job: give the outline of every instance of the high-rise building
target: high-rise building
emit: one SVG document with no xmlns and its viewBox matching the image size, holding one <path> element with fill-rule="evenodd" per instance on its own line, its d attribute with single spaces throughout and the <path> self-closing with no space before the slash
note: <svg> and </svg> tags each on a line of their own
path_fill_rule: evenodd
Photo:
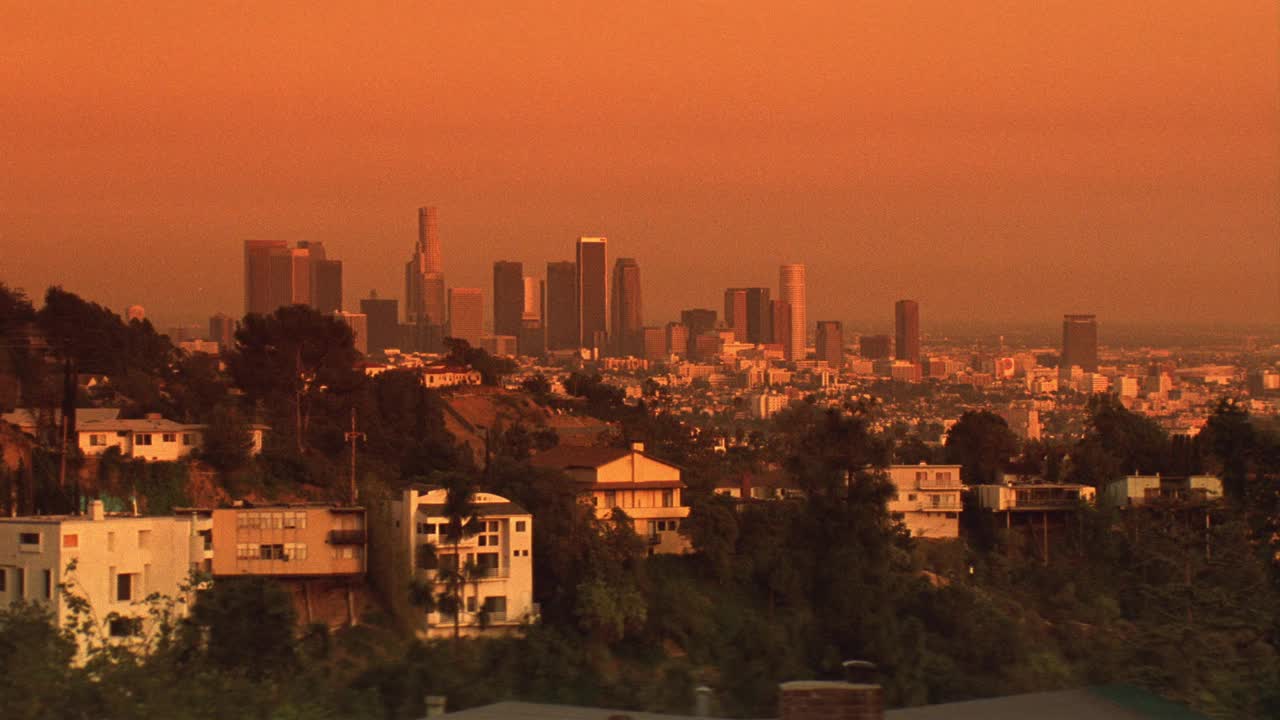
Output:
<svg viewBox="0 0 1280 720">
<path fill-rule="evenodd" d="M 405 317 L 409 324 L 443 325 L 445 316 L 445 283 L 442 265 L 442 253 L 438 230 L 438 216 L 436 207 L 421 207 L 418 212 L 419 230 L 414 252 L 406 268 Z"/>
<path fill-rule="evenodd" d="M 818 321 L 816 325 L 816 358 L 827 363 L 830 368 L 840 369 L 843 365 L 843 339 L 842 324 L 838 321 Z"/>
<path fill-rule="evenodd" d="M 890 335 L 864 335 L 859 340 L 859 354 L 862 359 L 871 360 L 889 359 L 892 354 Z"/>
<path fill-rule="evenodd" d="M 576 293 L 576 266 L 574 262 L 566 261 L 548 262 L 545 285 L 543 323 L 546 329 L 546 347 L 551 351 L 578 348 L 578 319 Z"/>
<path fill-rule="evenodd" d="M 523 307 L 521 319 L 524 321 L 535 320 L 541 321 L 543 317 L 542 308 L 542 283 L 536 277 L 523 276 Z"/>
<path fill-rule="evenodd" d="M 494 335 L 503 336 L 516 336 L 520 334 L 525 307 L 525 288 L 522 263 L 507 261 L 498 261 L 493 264 L 493 323 Z"/>
<path fill-rule="evenodd" d="M 311 303 L 311 275 L 310 250 L 305 247 L 279 247 L 268 250 L 268 312 L 273 312 L 278 308 L 291 305 L 307 305 Z"/>
<path fill-rule="evenodd" d="M 662 361 L 668 358 L 667 350 L 666 329 L 661 327 L 644 327 L 639 334 L 642 339 L 642 351 L 639 355 L 648 361 Z"/>
<path fill-rule="evenodd" d="M 367 355 L 369 351 L 368 338 L 368 319 L 365 314 L 339 311 L 332 314 L 344 322 L 351 330 L 354 348 L 363 355 Z"/>
<path fill-rule="evenodd" d="M 1060 367 L 1068 370 L 1074 366 L 1080 367 L 1083 371 L 1091 373 L 1096 372 L 1098 368 L 1097 343 L 1097 329 L 1096 316 L 1092 314 L 1065 314 L 1063 322 L 1063 340 Z"/>
<path fill-rule="evenodd" d="M 307 249 L 309 258 L 310 278 L 310 304 L 318 312 L 329 314 L 342 310 L 342 261 L 327 259 L 323 243 L 302 241 L 297 243 L 297 247 Z"/>
<path fill-rule="evenodd" d="M 575 285 L 578 314 L 578 347 L 600 349 L 601 342 L 607 335 L 607 239 L 603 237 L 580 237 L 576 244 L 576 266 Z"/>
<path fill-rule="evenodd" d="M 464 340 L 472 347 L 479 348 L 483 330 L 483 293 L 481 288 L 449 288 L 448 293 L 449 315 L 449 328 L 448 337 Z"/>
<path fill-rule="evenodd" d="M 780 269 L 780 299 L 790 305 L 790 336 L 786 358 L 801 360 L 806 357 L 807 338 L 806 266 L 802 264 L 783 264 Z"/>
<path fill-rule="evenodd" d="M 921 356 L 920 349 L 919 308 L 918 303 L 913 300 L 900 300 L 895 305 L 895 359 L 904 360 L 919 365 Z"/>
<path fill-rule="evenodd" d="M 612 280 L 611 331 L 615 353 L 622 356 L 640 356 L 645 349 L 642 333 L 642 320 L 640 267 L 634 258 L 619 258 L 615 263 Z"/>
<path fill-rule="evenodd" d="M 709 309 L 695 308 L 681 311 L 681 324 L 685 327 L 687 334 L 688 346 L 685 352 L 690 357 L 694 356 L 696 339 L 699 336 L 714 329 L 717 322 L 717 314 L 715 310 Z"/>
<path fill-rule="evenodd" d="M 666 326 L 665 330 L 666 334 L 666 353 L 669 355 L 677 355 L 681 357 L 686 357 L 689 353 L 689 338 L 688 329 L 684 324 L 673 322 L 669 322 Z"/>
<path fill-rule="evenodd" d="M 378 354 L 389 348 L 401 346 L 400 329 L 398 323 L 398 301 L 394 299 L 379 299 L 375 291 L 370 291 L 370 298 L 365 298 L 360 301 L 360 309 L 367 319 L 367 344 L 369 353 Z"/>
<path fill-rule="evenodd" d="M 785 359 L 794 359 L 791 335 L 793 325 L 791 304 L 784 300 L 775 300 L 770 303 L 773 332 L 773 344 L 783 347 L 783 354 Z"/>
<path fill-rule="evenodd" d="M 724 298 L 724 320 L 728 329 L 733 332 L 735 342 L 747 342 L 748 334 L 748 309 L 747 290 L 743 288 L 730 288 L 725 291 Z"/>
<path fill-rule="evenodd" d="M 246 240 L 244 244 L 245 256 L 244 282 L 245 286 L 245 313 L 268 314 L 276 309 L 270 306 L 271 299 L 270 288 L 271 283 L 270 264 L 271 250 L 287 248 L 285 241 L 265 240 Z"/>
<path fill-rule="evenodd" d="M 758 344 L 773 343 L 773 327 L 771 309 L 771 294 L 769 288 L 756 287 L 746 289 L 747 342 Z"/>
<path fill-rule="evenodd" d="M 230 350 L 234 344 L 234 335 L 236 328 L 236 320 L 225 314 L 219 313 L 212 316 L 209 321 L 209 329 L 208 340 L 217 343 L 222 351 Z"/>
</svg>

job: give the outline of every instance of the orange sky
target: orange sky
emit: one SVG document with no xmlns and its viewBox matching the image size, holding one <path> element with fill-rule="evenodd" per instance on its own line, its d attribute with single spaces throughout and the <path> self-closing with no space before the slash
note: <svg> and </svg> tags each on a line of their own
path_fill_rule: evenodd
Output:
<svg viewBox="0 0 1280 720">
<path fill-rule="evenodd" d="M 417 205 L 438 204 L 449 284 L 489 286 L 493 260 L 521 260 L 540 274 L 547 260 L 569 259 L 578 234 L 607 234 L 611 257 L 635 256 L 642 266 L 646 323 L 663 323 L 684 306 L 719 306 L 725 285 L 776 284 L 779 262 L 808 263 L 810 315 L 888 330 L 896 297 L 920 299 L 923 326 L 971 317 L 1057 323 L 1062 312 L 1098 312 L 1101 320 L 1280 321 L 1280 23 L 1276 2 L 877 2 L 401 3 L 338 11 L 338 3 L 255 3 L 59 4 L 0 1 L 0 280 L 37 294 L 53 282 L 118 308 L 141 302 L 160 325 L 242 310 L 242 242 L 246 237 L 321 241 L 346 264 L 348 306 L 372 289 L 397 297 L 414 240 Z"/>
</svg>

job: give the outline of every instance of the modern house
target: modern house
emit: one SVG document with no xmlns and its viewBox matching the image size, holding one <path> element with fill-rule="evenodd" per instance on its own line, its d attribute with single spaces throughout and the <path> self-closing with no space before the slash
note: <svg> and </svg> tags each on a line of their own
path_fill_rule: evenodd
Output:
<svg viewBox="0 0 1280 720">
<path fill-rule="evenodd" d="M 610 518 L 615 508 L 622 510 L 633 522 L 635 531 L 647 540 L 653 553 L 684 553 L 690 550 L 689 540 L 678 531 L 691 510 L 682 504 L 682 493 L 686 486 L 682 480 L 680 468 L 645 454 L 643 444 L 635 443 L 628 449 L 565 446 L 561 445 L 538 454 L 531 459 L 535 466 L 562 470 L 578 483 L 581 497 L 595 508 L 598 519 Z"/>
<path fill-rule="evenodd" d="M 953 539 L 959 536 L 959 515 L 962 508 L 961 498 L 960 465 L 932 465 L 921 463 L 917 465 L 891 465 L 888 469 L 888 478 L 894 487 L 894 494 L 888 503 L 890 513 L 901 516 L 912 536 L 930 539 Z"/>
<path fill-rule="evenodd" d="M 1092 504 L 1096 498 L 1096 490 L 1090 486 L 1067 483 L 1053 483 L 1034 480 L 1028 482 L 1008 483 L 1001 485 L 978 485 L 970 487 L 976 504 L 981 509 L 996 512 L 1049 512 L 1073 509 L 1082 503 Z"/>
<path fill-rule="evenodd" d="M 176 600 L 185 598 L 186 586 L 204 554 L 204 538 L 197 533 L 195 520 L 189 516 L 130 516 L 106 515 L 101 501 L 93 501 L 87 516 L 32 516 L 0 519 L 0 604 L 23 600 L 47 603 L 60 621 L 69 613 L 68 592 L 85 599 L 105 642 L 121 641 L 149 634 L 159 620 L 150 614 L 146 599 L 154 593 Z M 184 615 L 188 604 L 176 601 L 172 610 Z M 87 638 L 80 638 L 82 658 Z"/>
<path fill-rule="evenodd" d="M 305 504 L 216 509 L 212 511 L 213 526 L 212 543 L 214 547 L 212 569 L 215 576 L 263 575 L 284 578 L 297 578 L 364 575 L 365 569 L 365 509 L 357 507 Z"/>
<path fill-rule="evenodd" d="M 1133 475 L 1109 484 L 1104 489 L 1101 502 L 1104 506 L 1121 508 L 1162 503 L 1172 503 L 1191 504 L 1208 502 L 1221 499 L 1223 492 L 1221 480 L 1214 476 L 1197 476 L 1165 477 L 1157 475 Z"/>
<path fill-rule="evenodd" d="M 205 425 L 180 423 L 165 419 L 158 414 L 149 414 L 143 419 L 98 419 L 78 421 L 76 427 L 77 443 L 81 452 L 87 456 L 100 456 L 112 447 L 117 447 L 124 457 L 156 461 L 175 461 L 186 457 L 203 445 Z M 253 425 L 249 429 L 251 440 L 251 453 L 258 454 L 262 448 L 265 426 Z"/>
<path fill-rule="evenodd" d="M 407 556 L 412 576 L 419 586 L 428 588 L 434 601 L 456 588 L 460 606 L 457 613 L 444 612 L 443 608 L 427 606 L 424 634 L 428 637 L 446 637 L 456 632 L 469 636 L 506 632 L 538 619 L 539 611 L 533 600 L 533 517 L 528 511 L 504 497 L 490 493 L 477 492 L 471 497 L 472 517 L 459 537 L 449 535 L 450 519 L 446 512 L 447 491 L 438 487 L 414 486 L 405 491 L 400 500 L 391 502 L 391 515 L 398 520 L 400 539 L 409 549 Z"/>
</svg>

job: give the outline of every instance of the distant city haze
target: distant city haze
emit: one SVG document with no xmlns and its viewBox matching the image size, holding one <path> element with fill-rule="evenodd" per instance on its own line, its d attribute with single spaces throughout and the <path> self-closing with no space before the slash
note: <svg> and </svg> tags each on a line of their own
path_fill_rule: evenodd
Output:
<svg viewBox="0 0 1280 720">
<path fill-rule="evenodd" d="M 344 263 L 343 306 L 354 311 L 371 290 L 403 302 L 405 270 L 418 238 L 417 208 L 435 205 L 447 284 L 484 289 L 487 319 L 495 260 L 522 261 L 526 274 L 544 276 L 548 261 L 573 261 L 577 237 L 608 237 L 608 261 L 634 257 L 642 271 L 643 324 L 660 327 L 685 308 L 720 308 L 725 288 L 778 287 L 780 264 L 805 264 L 807 321 L 843 320 L 846 331 L 894 332 L 894 301 L 916 299 L 923 333 L 960 322 L 1041 323 L 1051 335 L 1067 313 L 1097 314 L 1104 341 L 1108 323 L 1280 324 L 1280 5 L 1259 2 L 1069 3 L 998 2 L 756 3 L 420 3 L 341 10 L 326 5 L 285 7 L 3 2 L 0 23 L 0 280 L 38 297 L 54 283 L 123 312 L 136 302 L 160 328 L 244 311 L 244 240 L 311 241 Z"/>
</svg>

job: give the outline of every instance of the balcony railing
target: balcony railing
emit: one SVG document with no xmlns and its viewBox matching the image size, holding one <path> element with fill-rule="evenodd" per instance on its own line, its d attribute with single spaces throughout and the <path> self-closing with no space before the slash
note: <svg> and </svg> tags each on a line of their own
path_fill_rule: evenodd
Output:
<svg viewBox="0 0 1280 720">
<path fill-rule="evenodd" d="M 930 478 L 918 481 L 919 489 L 924 490 L 949 490 L 960 489 L 962 486 L 958 477 L 945 480 Z"/>
<path fill-rule="evenodd" d="M 329 530 L 327 538 L 327 543 L 335 545 L 362 545 L 366 543 L 366 534 L 364 530 L 358 529 L 356 530 Z"/>
</svg>

